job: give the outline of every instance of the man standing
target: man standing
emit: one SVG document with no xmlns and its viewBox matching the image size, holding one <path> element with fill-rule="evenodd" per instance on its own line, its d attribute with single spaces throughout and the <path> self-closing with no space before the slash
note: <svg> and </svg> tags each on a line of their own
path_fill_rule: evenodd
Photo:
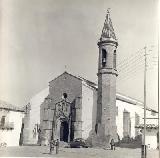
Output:
<svg viewBox="0 0 160 158">
<path fill-rule="evenodd" d="M 56 154 L 58 154 L 59 150 L 59 140 L 57 138 L 56 145 Z"/>
<path fill-rule="evenodd" d="M 115 146 L 114 139 L 111 139 L 110 146 L 111 144 L 111 150 L 115 150 Z"/>
<path fill-rule="evenodd" d="M 55 141 L 52 139 L 51 139 L 50 144 L 50 154 L 52 154 L 53 149 L 54 151 Z"/>
</svg>

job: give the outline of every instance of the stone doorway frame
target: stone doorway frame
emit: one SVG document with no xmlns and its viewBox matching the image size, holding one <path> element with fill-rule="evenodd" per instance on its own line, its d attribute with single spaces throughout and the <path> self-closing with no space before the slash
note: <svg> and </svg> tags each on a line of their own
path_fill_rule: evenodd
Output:
<svg viewBox="0 0 160 158">
<path fill-rule="evenodd" d="M 71 128 L 71 106 L 72 104 L 65 99 L 63 99 L 59 102 L 55 103 L 55 108 L 53 117 L 52 126 L 52 130 L 51 139 L 59 139 L 60 141 L 60 131 L 61 123 L 63 122 L 67 122 L 68 124 L 68 131 L 69 129 L 68 136 L 68 142 L 70 142 Z M 68 111 L 66 114 L 64 111 L 64 109 L 67 109 Z"/>
</svg>

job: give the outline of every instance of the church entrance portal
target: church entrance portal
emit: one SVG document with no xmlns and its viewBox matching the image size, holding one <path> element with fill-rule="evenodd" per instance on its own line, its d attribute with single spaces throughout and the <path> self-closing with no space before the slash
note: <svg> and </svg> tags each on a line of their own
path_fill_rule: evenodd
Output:
<svg viewBox="0 0 160 158">
<path fill-rule="evenodd" d="M 66 121 L 62 122 L 61 121 L 60 132 L 60 141 L 68 142 L 69 128 L 68 122 Z"/>
</svg>

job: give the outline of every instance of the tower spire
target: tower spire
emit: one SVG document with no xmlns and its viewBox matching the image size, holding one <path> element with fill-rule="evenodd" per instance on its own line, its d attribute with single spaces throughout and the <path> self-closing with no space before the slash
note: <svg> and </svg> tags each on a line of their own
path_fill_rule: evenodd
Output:
<svg viewBox="0 0 160 158">
<path fill-rule="evenodd" d="M 102 32 L 100 40 L 102 41 L 109 38 L 110 39 L 118 40 L 116 38 L 116 37 L 112 23 L 110 16 L 110 10 L 109 12 L 110 8 L 108 8 L 107 11 L 106 17 L 102 31 Z"/>
</svg>

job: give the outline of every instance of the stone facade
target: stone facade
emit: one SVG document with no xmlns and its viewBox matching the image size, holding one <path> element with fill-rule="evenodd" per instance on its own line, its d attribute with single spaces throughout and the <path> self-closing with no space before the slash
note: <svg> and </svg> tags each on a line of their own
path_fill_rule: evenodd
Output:
<svg viewBox="0 0 160 158">
<path fill-rule="evenodd" d="M 76 78 L 66 72 L 59 76 L 55 79 L 50 82 L 49 83 L 49 93 L 47 97 L 41 106 L 41 125 L 43 133 L 44 141 L 45 144 L 49 142 L 51 138 L 52 134 L 56 139 L 61 139 L 61 137 L 60 132 L 63 136 L 63 133 L 60 128 L 64 128 L 65 125 L 66 129 L 70 131 L 68 138 L 66 141 L 73 140 L 73 137 L 78 138 L 82 137 L 82 81 L 78 78 Z M 63 107 L 63 98 L 64 94 L 67 95 L 66 102 L 71 109 L 65 114 L 69 116 L 71 113 L 71 116 L 70 121 L 68 117 L 64 118 L 61 116 L 55 116 L 58 111 L 58 107 Z M 64 110 L 62 113 L 64 114 Z"/>
<path fill-rule="evenodd" d="M 49 83 L 49 93 L 42 104 L 41 103 L 40 112 L 40 121 L 42 144 L 48 144 L 51 138 L 54 137 L 54 139 L 59 139 L 64 142 L 62 138 L 65 133 L 61 130 L 65 127 L 68 131 L 67 136 L 68 134 L 68 139 L 65 140 L 66 141 L 70 141 L 76 138 L 82 138 L 86 139 L 89 137 L 90 133 L 94 127 L 96 122 L 96 112 L 97 92 L 97 88 L 96 90 L 94 86 L 93 88 L 94 83 L 90 82 L 91 83 L 87 83 L 85 79 L 78 77 L 76 77 L 66 72 L 64 72 L 64 73 L 53 80 Z M 63 110 L 61 114 L 62 115 L 57 114 L 59 109 L 58 108 L 64 109 L 67 108 L 62 106 L 66 103 L 70 106 L 71 110 L 66 112 Z M 66 101 L 64 98 L 64 94 L 68 95 L 67 96 Z M 70 115 L 70 118 L 67 117 Z"/>
</svg>

